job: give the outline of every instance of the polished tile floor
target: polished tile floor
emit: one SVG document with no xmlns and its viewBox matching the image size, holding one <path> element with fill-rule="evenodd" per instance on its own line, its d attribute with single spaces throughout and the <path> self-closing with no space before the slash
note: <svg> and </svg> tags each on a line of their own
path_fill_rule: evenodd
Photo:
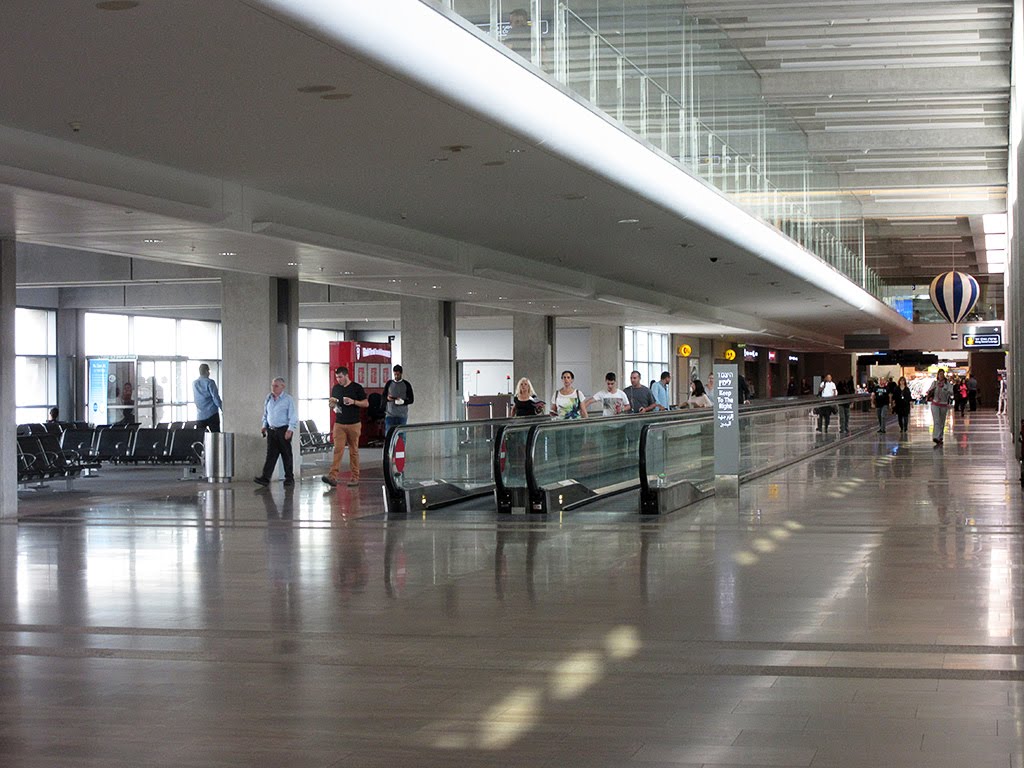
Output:
<svg viewBox="0 0 1024 768">
<path fill-rule="evenodd" d="M 1024 537 L 1019 470 L 1006 443 L 1007 425 L 987 410 L 956 420 L 943 448 L 932 447 L 925 409 L 918 409 L 910 436 L 870 434 L 743 487 L 739 501 L 710 500 L 662 519 L 638 519 L 622 501 L 549 519 L 496 516 L 485 503 L 398 520 L 384 518 L 379 485 L 329 490 L 312 473 L 295 488 L 182 483 L 148 470 L 80 480 L 73 491 L 28 493 L 19 523 L 0 524 L 0 767 L 197 766 L 896 766 L 1024 768 Z"/>
</svg>

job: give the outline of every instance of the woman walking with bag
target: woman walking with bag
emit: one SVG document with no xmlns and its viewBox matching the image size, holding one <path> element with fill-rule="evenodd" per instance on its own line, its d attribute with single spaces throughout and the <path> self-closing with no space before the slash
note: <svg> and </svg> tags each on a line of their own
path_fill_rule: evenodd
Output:
<svg viewBox="0 0 1024 768">
<path fill-rule="evenodd" d="M 913 400 L 913 395 L 908 385 L 906 378 L 901 376 L 898 381 L 898 386 L 892 396 L 893 401 L 892 408 L 897 417 L 901 434 L 907 433 L 909 428 L 909 418 L 911 407 Z"/>
<path fill-rule="evenodd" d="M 579 390 L 574 387 L 574 375 L 572 371 L 566 369 L 561 375 L 563 386 L 553 394 L 550 414 L 560 420 L 570 420 L 587 417 L 586 411 L 581 407 L 585 398 Z"/>
<path fill-rule="evenodd" d="M 941 445 L 943 441 L 946 420 L 950 404 L 953 399 L 954 391 L 953 384 L 946 379 L 944 369 L 938 369 L 936 376 L 936 380 L 931 386 L 927 394 L 927 398 L 930 403 L 930 407 L 933 424 L 933 442 L 937 445 Z"/>
</svg>

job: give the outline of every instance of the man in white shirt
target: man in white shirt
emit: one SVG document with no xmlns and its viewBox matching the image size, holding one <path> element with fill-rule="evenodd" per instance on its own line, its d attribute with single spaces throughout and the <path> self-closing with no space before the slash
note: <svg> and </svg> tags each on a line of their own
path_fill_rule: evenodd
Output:
<svg viewBox="0 0 1024 768">
<path fill-rule="evenodd" d="M 605 379 L 606 383 L 606 389 L 595 393 L 584 401 L 582 408 L 585 410 L 592 403 L 601 401 L 602 409 L 602 416 L 613 416 L 630 412 L 630 406 L 628 398 L 623 391 L 619 390 L 617 386 L 617 378 L 615 372 L 608 372 Z"/>
<path fill-rule="evenodd" d="M 828 405 L 815 408 L 818 417 L 816 432 L 828 432 L 833 408 L 837 413 L 838 409 L 835 405 Z M 826 374 L 819 387 L 819 396 L 823 398 L 833 398 L 837 396 L 837 385 L 833 382 L 831 374 Z"/>
</svg>

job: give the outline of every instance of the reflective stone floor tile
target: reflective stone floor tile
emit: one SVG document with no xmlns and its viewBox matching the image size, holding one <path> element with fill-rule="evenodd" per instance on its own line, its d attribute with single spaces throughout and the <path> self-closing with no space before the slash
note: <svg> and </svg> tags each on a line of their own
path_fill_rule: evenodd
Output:
<svg viewBox="0 0 1024 768">
<path fill-rule="evenodd" d="M 898 750 L 889 745 L 883 744 L 877 747 L 866 739 L 860 749 L 854 750 L 843 747 L 824 746 L 817 751 L 811 764 L 812 768 L 869 768 L 881 766 L 898 766 L 910 768 L 926 768 L 931 765 L 937 768 L 963 768 L 967 766 L 985 768 L 1006 768 L 1010 761 L 1010 753 L 1006 751 L 990 751 L 983 749 L 946 754 L 939 754 L 911 749 Z"/>
<path fill-rule="evenodd" d="M 696 745 L 690 746 L 680 746 L 660 744 L 647 744 L 632 757 L 635 762 L 653 761 L 691 763 L 705 765 L 767 766 L 809 766 L 815 754 L 815 750 L 796 747 L 791 748 L 781 747 L 709 746 Z"/>
</svg>

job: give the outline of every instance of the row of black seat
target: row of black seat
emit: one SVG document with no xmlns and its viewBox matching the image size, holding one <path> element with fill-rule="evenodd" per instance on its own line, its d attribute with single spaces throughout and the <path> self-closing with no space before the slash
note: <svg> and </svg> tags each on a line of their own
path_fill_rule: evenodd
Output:
<svg viewBox="0 0 1024 768">
<path fill-rule="evenodd" d="M 68 429 L 61 435 L 61 447 L 94 461 L 121 463 L 178 463 L 197 464 L 202 462 L 205 428 L 183 428 L 179 429 L 153 428 L 121 429 L 101 428 L 97 429 Z"/>
<path fill-rule="evenodd" d="M 18 435 L 18 482 L 40 482 L 51 479 L 70 479 L 80 476 L 83 471 L 100 468 L 100 463 L 93 459 L 85 458 L 75 450 L 63 448 L 57 435 L 50 433 L 30 435 L 26 434 Z"/>
<path fill-rule="evenodd" d="M 314 420 L 313 419 L 300 421 L 300 449 L 302 454 L 328 452 L 333 449 L 333 445 L 328 434 L 320 432 Z"/>
<path fill-rule="evenodd" d="M 62 422 L 28 423 L 17 425 L 17 435 L 35 435 L 52 434 L 59 435 L 69 428 L 78 428 L 82 429 L 91 428 L 87 422 Z"/>
</svg>

